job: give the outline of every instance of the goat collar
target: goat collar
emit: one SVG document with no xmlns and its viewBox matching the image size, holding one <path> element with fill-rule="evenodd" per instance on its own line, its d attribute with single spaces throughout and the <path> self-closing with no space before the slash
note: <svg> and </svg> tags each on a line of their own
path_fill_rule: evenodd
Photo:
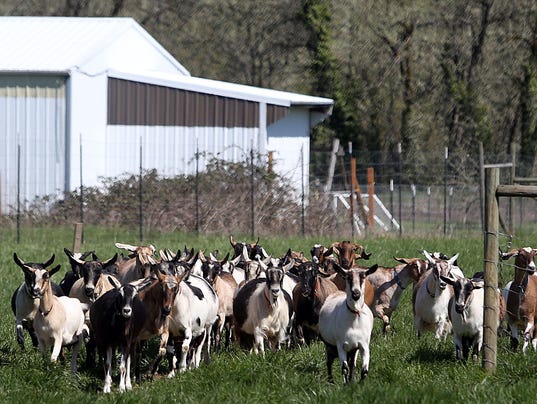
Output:
<svg viewBox="0 0 537 404">
<path fill-rule="evenodd" d="M 360 311 L 363 307 L 364 303 L 362 303 L 361 307 L 358 309 L 354 309 L 350 307 L 347 301 L 345 301 L 347 309 L 352 313 L 358 316 L 360 316 Z"/>
<path fill-rule="evenodd" d="M 55 305 L 51 305 L 51 306 L 48 310 L 44 312 L 40 310 L 41 315 L 44 317 L 45 317 L 50 313 L 54 306 Z"/>
<path fill-rule="evenodd" d="M 428 283 L 430 282 L 426 282 L 426 290 L 429 295 L 431 298 L 435 298 L 435 292 L 431 292 L 429 289 Z"/>
<path fill-rule="evenodd" d="M 269 297 L 268 292 L 266 287 L 263 294 L 268 304 L 268 307 L 271 308 L 274 306 L 274 305 L 270 298 Z"/>
<path fill-rule="evenodd" d="M 314 286 L 314 296 L 317 297 L 319 296 L 319 278 L 316 278 Z"/>
<path fill-rule="evenodd" d="M 397 285 L 403 290 L 407 287 L 405 286 L 403 286 L 401 282 L 401 280 L 397 271 L 395 269 L 394 271 L 394 280 L 395 280 Z"/>
</svg>

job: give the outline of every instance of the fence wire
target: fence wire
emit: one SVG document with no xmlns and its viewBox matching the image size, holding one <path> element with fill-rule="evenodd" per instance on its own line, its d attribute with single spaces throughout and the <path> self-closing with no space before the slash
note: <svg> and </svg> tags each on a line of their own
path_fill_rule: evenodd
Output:
<svg viewBox="0 0 537 404">
<path fill-rule="evenodd" d="M 304 173 L 302 164 L 296 164 L 296 172 L 280 172 L 277 164 L 259 164 L 265 160 L 252 152 L 244 161 L 230 162 L 214 159 L 205 165 L 204 171 L 176 177 L 163 176 L 155 170 L 140 168 L 139 172 L 103 179 L 99 186 L 86 186 L 81 172 L 80 187 L 69 193 L 41 196 L 32 201 L 24 200 L 16 206 L 9 206 L 1 220 L 16 225 L 43 223 L 62 224 L 81 222 L 94 225 L 119 226 L 131 229 L 143 239 L 145 233 L 153 230 L 210 233 L 220 232 L 242 234 L 362 237 L 368 234 L 386 234 L 416 236 L 442 235 L 453 236 L 462 233 L 480 233 L 483 229 L 482 189 L 479 169 L 474 160 L 466 166 L 455 168 L 449 159 L 440 158 L 426 163 L 415 160 L 383 160 L 371 152 L 366 155 L 312 151 L 310 155 L 309 173 Z M 518 229 L 534 227 L 537 217 L 536 200 L 525 198 L 500 198 L 500 214 L 504 232 L 512 234 Z M 356 158 L 356 174 L 358 190 L 351 186 L 350 157 Z M 510 170 L 502 170 L 500 183 L 511 183 Z M 373 168 L 373 181 L 368 181 L 368 171 Z M 302 183 L 296 183 L 296 178 L 302 178 Z"/>
</svg>

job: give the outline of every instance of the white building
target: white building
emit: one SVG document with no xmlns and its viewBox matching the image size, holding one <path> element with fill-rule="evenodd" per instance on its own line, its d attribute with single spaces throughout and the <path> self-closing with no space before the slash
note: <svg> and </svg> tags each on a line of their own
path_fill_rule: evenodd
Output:
<svg viewBox="0 0 537 404">
<path fill-rule="evenodd" d="M 0 205 L 2 213 L 11 212 L 16 205 L 18 194 L 23 203 L 31 202 L 36 196 L 59 194 L 80 187 L 98 185 L 101 177 L 113 177 L 126 173 L 139 173 L 141 148 L 142 152 L 141 166 L 145 169 L 156 168 L 159 174 L 166 176 L 190 174 L 195 171 L 196 149 L 200 152 L 199 168 L 203 170 L 207 160 L 213 157 L 233 161 L 245 161 L 253 146 L 256 156 L 272 152 L 277 173 L 289 178 L 298 190 L 303 182 L 307 190 L 308 177 L 310 129 L 331 114 L 333 101 L 329 99 L 247 86 L 194 77 L 132 18 L 10 17 L 0 17 L 0 35 L 3 39 L 0 49 Z"/>
</svg>

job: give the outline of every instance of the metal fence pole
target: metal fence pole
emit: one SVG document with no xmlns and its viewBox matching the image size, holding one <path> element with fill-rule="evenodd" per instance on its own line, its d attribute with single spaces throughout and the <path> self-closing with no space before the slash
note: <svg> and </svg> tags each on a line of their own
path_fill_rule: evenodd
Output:
<svg viewBox="0 0 537 404">
<path fill-rule="evenodd" d="M 20 241 L 21 210 L 20 207 L 20 197 L 21 175 L 21 149 L 20 144 L 18 144 L 17 149 L 17 204 L 17 245 Z"/>
<path fill-rule="evenodd" d="M 399 204 L 399 236 L 402 236 L 402 226 L 403 228 L 402 221 L 402 150 L 401 143 L 398 143 L 398 182 Z"/>
<path fill-rule="evenodd" d="M 301 184 L 302 188 L 301 203 L 301 231 L 303 238 L 305 235 L 305 191 L 304 170 L 304 147 L 302 144 L 301 151 Z"/>
<path fill-rule="evenodd" d="M 394 196 L 393 198 L 394 190 L 394 186 L 393 179 L 390 179 L 390 184 L 389 188 L 390 192 L 390 212 L 392 216 L 391 224 L 391 228 L 393 231 L 394 227 L 394 219 L 393 221 L 394 213 Z"/>
<path fill-rule="evenodd" d="M 447 227 L 447 182 L 448 160 L 448 147 L 445 147 L 445 153 L 444 174 L 444 212 L 443 218 L 444 216 L 443 227 L 444 235 L 446 235 Z"/>
<path fill-rule="evenodd" d="M 143 154 L 142 139 L 140 136 L 139 162 L 139 239 L 141 243 L 143 240 L 143 186 L 142 182 L 143 174 L 143 167 L 142 160 Z"/>
<path fill-rule="evenodd" d="M 415 232 L 415 228 L 416 208 L 416 188 L 415 184 L 412 184 L 411 186 L 412 198 L 412 228 L 413 232 Z"/>
<path fill-rule="evenodd" d="M 254 207 L 254 177 L 255 173 L 254 168 L 254 160 L 253 139 L 250 153 L 251 165 L 251 196 L 250 200 L 251 216 L 251 238 L 253 239 L 255 235 L 255 228 Z"/>
<path fill-rule="evenodd" d="M 196 137 L 196 152 L 195 159 L 196 157 L 195 176 L 195 223 L 196 233 L 200 234 L 199 233 L 200 231 L 199 208 L 199 149 L 198 140 Z"/>
<path fill-rule="evenodd" d="M 430 224 L 431 220 L 431 188 L 429 185 L 427 188 L 428 202 L 427 206 L 428 212 L 428 224 Z"/>
<path fill-rule="evenodd" d="M 83 148 L 81 134 L 79 140 L 80 154 L 79 159 L 80 171 L 79 176 L 80 174 L 80 223 L 83 224 L 84 222 L 84 198 L 83 175 Z M 83 230 L 83 226 L 81 226 L 80 233 L 80 243 L 83 243 L 84 234 Z"/>
</svg>

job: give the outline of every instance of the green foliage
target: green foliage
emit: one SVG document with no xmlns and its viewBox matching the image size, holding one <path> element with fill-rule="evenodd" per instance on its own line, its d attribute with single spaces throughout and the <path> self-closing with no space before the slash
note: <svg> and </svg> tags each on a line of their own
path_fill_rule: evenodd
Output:
<svg viewBox="0 0 537 404">
<path fill-rule="evenodd" d="M 72 228 L 22 228 L 22 242 L 18 245 L 12 232 L 3 232 L 0 256 L 0 270 L 4 287 L 0 289 L 0 402 L 28 402 L 38 400 L 43 403 L 68 402 L 88 403 L 104 402 L 153 403 L 167 401 L 193 403 L 210 401 L 228 403 L 257 403 L 350 402 L 357 401 L 379 403 L 433 402 L 437 403 L 468 402 L 504 403 L 509 402 L 530 402 L 537 392 L 535 382 L 535 352 L 531 351 L 526 355 L 510 352 L 508 337 L 503 335 L 499 337 L 497 371 L 493 374 L 484 373 L 479 363 L 460 364 L 455 359 L 451 339 L 441 342 L 435 341 L 431 334 L 426 334 L 419 342 L 414 334 L 411 305 L 411 290 L 406 290 L 399 308 L 393 315 L 395 335 L 382 337 L 380 321 L 376 320 L 371 342 L 370 376 L 364 381 L 345 388 L 341 386 L 340 365 L 337 359 L 334 364 L 335 385 L 327 384 L 324 346 L 318 342 L 307 348 L 267 352 L 265 360 L 237 349 L 213 354 L 211 363 L 168 380 L 163 365 L 161 374 L 153 381 L 146 379 L 132 391 L 121 395 L 117 392 L 118 374 L 116 368 L 113 375 L 113 393 L 105 396 L 101 392 L 103 381 L 103 368 L 87 369 L 84 365 L 84 349 L 81 355 L 78 374 L 73 380 L 69 373 L 69 352 L 66 362 L 51 366 L 34 348 L 21 352 L 15 340 L 14 317 L 9 306 L 10 293 L 23 281 L 23 274 L 13 262 L 12 255 L 15 251 L 25 260 L 41 260 L 54 252 L 62 268 L 55 281 L 59 281 L 68 267 L 67 257 L 61 251 L 72 244 Z M 452 239 L 404 239 L 370 238 L 360 241 L 372 255 L 369 264 L 394 265 L 393 256 L 417 256 L 417 249 L 442 251 L 448 254 L 460 253 L 460 265 L 467 275 L 483 268 L 483 244 L 480 238 Z M 181 249 L 185 246 L 208 250 L 231 251 L 227 234 L 197 236 L 178 232 L 166 233 L 154 232 L 145 240 L 159 248 Z M 137 235 L 120 229 L 107 230 L 86 226 L 83 250 L 94 250 L 105 260 L 115 252 L 114 241 L 136 244 Z M 274 256 L 282 255 L 289 247 L 307 253 L 313 244 L 320 242 L 327 244 L 335 240 L 328 238 L 284 238 L 276 237 L 261 237 L 260 243 Z M 155 348 L 151 344 L 144 354 L 144 370 L 148 370 L 149 354 Z M 250 241 L 249 237 L 237 233 L 236 239 Z"/>
</svg>

